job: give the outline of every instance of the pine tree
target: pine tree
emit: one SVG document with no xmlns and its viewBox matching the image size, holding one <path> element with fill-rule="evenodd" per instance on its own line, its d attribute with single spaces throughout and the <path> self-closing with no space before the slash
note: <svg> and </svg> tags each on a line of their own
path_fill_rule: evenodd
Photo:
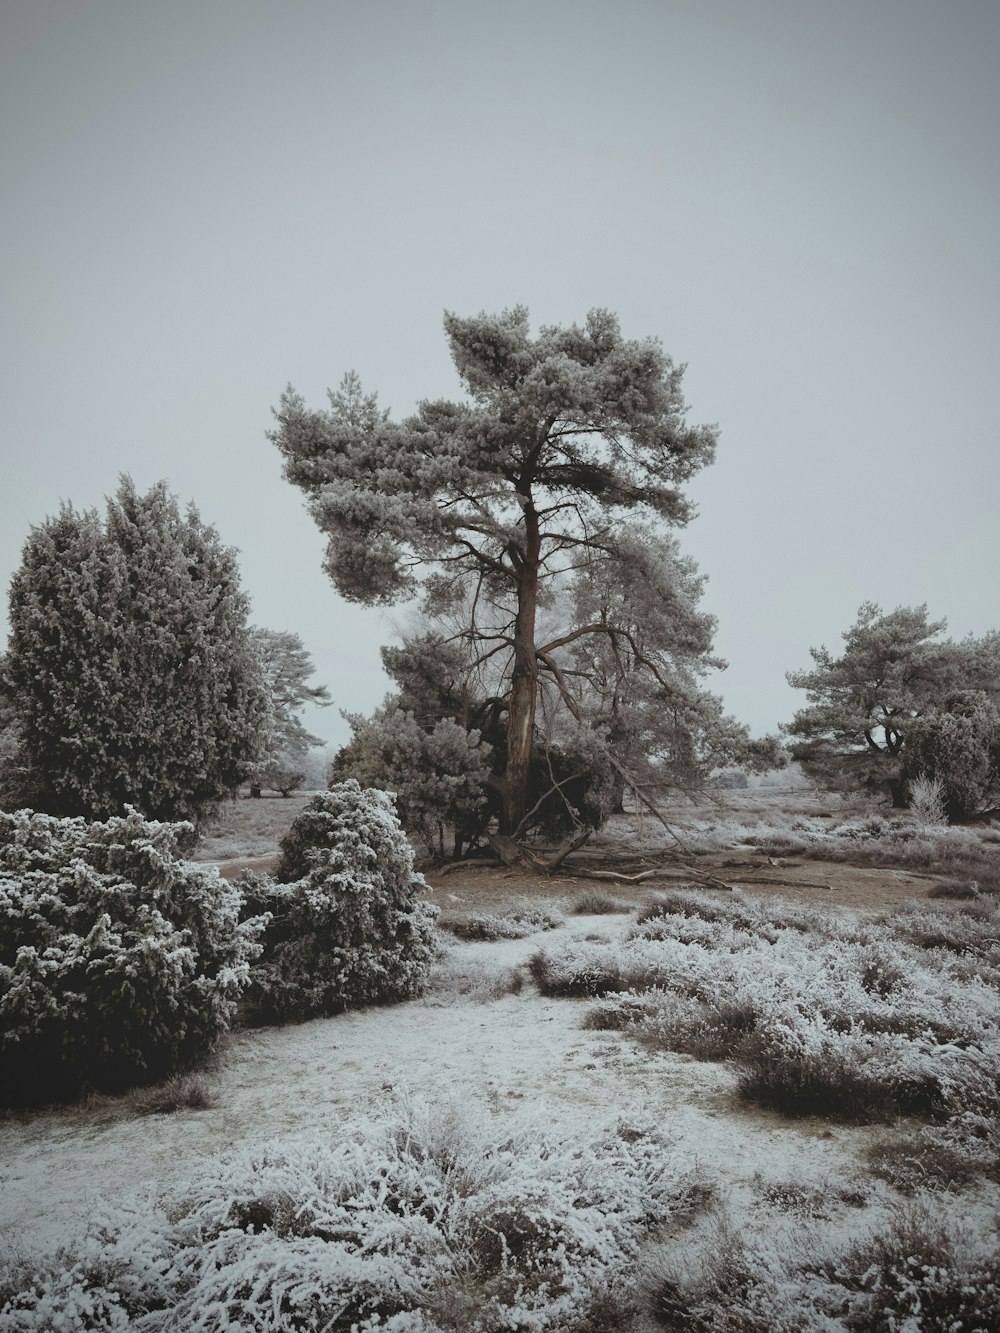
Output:
<svg viewBox="0 0 1000 1333">
<path fill-rule="evenodd" d="M 961 691 L 983 692 L 984 701 L 1000 701 L 1000 636 L 994 631 L 979 640 L 970 637 L 959 642 L 942 638 L 947 622 L 929 620 L 926 605 L 898 608 L 885 614 L 874 602 L 861 605 L 856 623 L 843 634 L 844 650 L 838 658 L 824 646 L 809 649 L 815 665 L 811 670 L 787 673 L 788 684 L 806 691 L 808 702 L 783 729 L 792 740 L 791 753 L 811 776 L 832 786 L 886 788 L 895 806 L 906 807 L 908 781 L 917 776 L 936 777 L 947 747 L 930 736 L 962 735 L 986 728 L 973 748 L 985 754 L 989 749 L 989 713 L 977 707 L 962 721 L 931 727 L 928 720 L 948 711 L 947 699 Z M 918 733 L 927 752 L 922 759 L 907 760 L 909 745 Z M 959 787 L 952 762 L 947 781 L 954 793 Z M 953 813 L 961 807 L 963 799 L 949 798 Z"/>
<path fill-rule="evenodd" d="M 269 716 L 262 758 L 249 775 L 252 796 L 260 796 L 262 788 L 277 790 L 286 795 L 304 782 L 309 749 L 322 744 L 322 739 L 309 733 L 297 714 L 309 702 L 325 708 L 331 700 L 326 686 L 309 686 L 308 681 L 314 670 L 312 658 L 297 634 L 256 627 L 252 630 L 252 638 L 269 695 Z"/>
<path fill-rule="evenodd" d="M 626 539 L 630 525 L 683 526 L 692 512 L 681 487 L 714 456 L 715 428 L 686 424 L 680 369 L 654 340 L 626 341 L 609 311 L 591 311 L 584 327 L 547 327 L 531 339 L 526 308 L 517 307 L 498 316 L 444 317 L 452 356 L 468 397 L 462 402 L 423 402 L 413 417 L 395 424 L 353 374 L 346 376 L 326 412 L 311 412 L 291 389 L 282 399 L 274 439 L 284 456 L 286 477 L 307 494 L 313 516 L 329 538 L 327 569 L 341 594 L 354 601 L 389 604 L 423 591 L 425 615 L 463 603 L 470 612 L 464 638 L 474 648 L 476 664 L 501 663 L 506 728 L 500 830 L 513 835 L 529 814 L 541 689 L 548 683 L 571 713 L 576 705 L 558 651 L 585 638 L 617 651 L 629 643 L 627 627 L 608 618 L 569 623 L 547 637 L 538 616 L 546 591 L 584 565 L 592 577 L 604 565 L 621 584 L 634 577 L 633 545 Z M 667 689 L 668 672 L 653 652 L 635 655 L 635 665 Z"/>
<path fill-rule="evenodd" d="M 258 752 L 267 712 L 267 695 L 247 626 L 248 601 L 241 589 L 235 555 L 190 506 L 184 516 L 163 482 L 142 496 L 125 476 L 102 521 L 96 510 L 80 513 L 65 503 L 57 516 L 32 529 L 10 589 L 10 642 L 4 669 L 16 719 L 21 758 L 37 807 L 53 814 L 107 818 L 131 804 L 155 820 L 197 817 L 238 786 Z"/>
</svg>

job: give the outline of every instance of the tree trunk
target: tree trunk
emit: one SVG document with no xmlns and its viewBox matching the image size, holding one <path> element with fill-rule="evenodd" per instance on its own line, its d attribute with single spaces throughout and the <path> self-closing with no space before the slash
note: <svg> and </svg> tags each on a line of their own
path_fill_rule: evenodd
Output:
<svg viewBox="0 0 1000 1333">
<path fill-rule="evenodd" d="M 525 549 L 518 552 L 518 605 L 514 635 L 514 661 L 508 717 L 506 778 L 501 833 L 509 835 L 518 828 L 527 811 L 537 687 L 537 665 L 535 653 L 535 630 L 540 542 L 538 519 L 531 500 L 522 500 L 525 523 Z"/>
</svg>

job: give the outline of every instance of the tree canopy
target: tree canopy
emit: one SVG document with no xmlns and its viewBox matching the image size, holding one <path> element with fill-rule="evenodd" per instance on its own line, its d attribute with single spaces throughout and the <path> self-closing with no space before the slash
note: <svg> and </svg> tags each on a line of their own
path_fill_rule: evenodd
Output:
<svg viewBox="0 0 1000 1333">
<path fill-rule="evenodd" d="M 241 589 L 236 556 L 190 506 L 184 515 L 162 482 L 142 496 L 124 476 L 102 519 L 95 510 L 77 512 L 69 503 L 31 531 L 10 588 L 10 641 L 4 665 L 6 705 L 14 716 L 19 763 L 32 804 L 51 814 L 110 818 L 130 803 L 154 820 L 196 817 L 241 783 L 258 754 L 268 699 L 247 625 L 248 601 Z"/>
<path fill-rule="evenodd" d="M 445 330 L 466 400 L 422 402 L 412 416 L 396 423 L 351 372 L 321 411 L 310 410 L 290 387 L 281 400 L 272 437 L 284 456 L 286 477 L 305 492 L 312 515 L 328 538 L 326 568 L 343 597 L 367 603 L 392 603 L 421 594 L 423 616 L 451 622 L 467 670 L 479 673 L 478 701 L 492 704 L 505 719 L 503 752 L 492 778 L 500 794 L 499 825 L 507 834 L 519 829 L 528 812 L 539 703 L 561 707 L 581 727 L 595 709 L 584 680 L 615 677 L 621 710 L 627 677 L 635 677 L 634 696 L 684 711 L 695 701 L 694 678 L 709 665 L 713 621 L 693 608 L 701 580 L 670 544 L 664 529 L 685 524 L 692 512 L 681 487 L 715 455 L 716 429 L 686 424 L 681 372 L 655 340 L 628 341 L 609 311 L 592 310 L 583 326 L 545 327 L 532 339 L 526 308 L 516 307 L 497 316 L 445 317 Z"/>
<path fill-rule="evenodd" d="M 895 805 L 906 805 L 906 781 L 918 775 L 943 776 L 944 733 L 962 734 L 969 755 L 969 730 L 988 723 L 990 698 L 1000 701 L 1000 634 L 994 631 L 981 639 L 968 638 L 959 642 L 942 638 L 947 622 L 929 620 L 927 606 L 900 607 L 886 614 L 874 603 L 862 604 L 856 624 L 843 634 L 845 649 L 837 658 L 825 646 L 809 649 L 815 665 L 811 670 L 787 673 L 790 685 L 807 691 L 808 703 L 783 730 L 792 738 L 792 753 L 812 775 L 833 784 L 889 788 Z M 952 724 L 942 722 L 953 700 L 958 714 Z M 982 696 L 982 707 L 962 696 L 969 691 Z M 917 737 L 925 760 L 917 762 Z M 958 790 L 953 773 L 952 793 Z M 960 808 L 952 798 L 952 812 Z"/>
</svg>

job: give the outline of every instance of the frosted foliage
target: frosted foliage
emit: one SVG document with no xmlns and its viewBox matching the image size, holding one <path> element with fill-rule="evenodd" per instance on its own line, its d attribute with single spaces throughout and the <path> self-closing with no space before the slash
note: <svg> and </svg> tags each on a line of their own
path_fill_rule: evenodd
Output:
<svg viewBox="0 0 1000 1333">
<path fill-rule="evenodd" d="M 159 1079 L 200 1059 L 228 1027 L 240 992 L 248 980 L 258 923 L 239 923 L 240 895 L 215 872 L 181 859 L 182 847 L 193 840 L 192 826 L 145 822 L 136 812 L 98 824 L 23 812 L 0 816 L 0 913 L 5 921 L 0 953 L 0 1060 L 8 1098 L 28 1102 Z"/>
<path fill-rule="evenodd" d="M 162 482 L 142 496 L 125 476 L 102 521 L 94 510 L 78 514 L 70 505 L 31 531 L 10 589 L 10 642 L 5 668 L 17 723 L 26 792 L 19 801 L 53 814 L 102 818 L 120 814 L 128 803 L 157 819 L 196 818 L 239 785 L 257 754 L 267 711 L 267 693 L 249 639 L 247 598 L 241 589 L 236 557 L 191 507 L 184 515 Z"/>
<path fill-rule="evenodd" d="M 987 808 L 1000 796 L 1000 710 L 984 691 L 957 691 L 944 701 L 937 713 L 917 720 L 912 727 L 904 770 L 904 777 L 931 776 L 940 782 L 942 803 L 949 818 L 966 819 Z"/>
<path fill-rule="evenodd" d="M 655 1304 L 659 1326 L 696 1333 L 835 1333 L 842 1329 L 880 1333 L 995 1333 L 1000 1305 L 1000 1268 L 995 1245 L 959 1228 L 949 1228 L 922 1209 L 900 1214 L 891 1225 L 838 1252 L 822 1245 L 819 1255 L 814 1238 L 807 1234 L 746 1237 L 723 1225 L 699 1270 L 680 1270 L 661 1279 Z"/>
<path fill-rule="evenodd" d="M 593 1020 L 597 1027 L 625 1026 L 651 1043 L 709 1058 L 731 1058 L 739 1065 L 744 1093 L 788 1112 L 837 1114 L 854 1119 L 891 1118 L 900 1111 L 952 1116 L 968 1111 L 993 1116 L 1000 1107 L 1000 908 L 983 908 L 941 938 L 925 917 L 893 923 L 843 926 L 830 917 L 813 932 L 771 917 L 770 907 L 733 901 L 731 912 L 715 901 L 691 896 L 686 910 L 666 910 L 636 927 L 633 936 L 620 944 L 570 943 L 545 949 L 533 962 L 534 973 L 548 993 L 605 996 Z M 697 916 L 700 901 L 709 920 Z"/>
<path fill-rule="evenodd" d="M 910 810 L 916 822 L 922 826 L 941 827 L 947 823 L 944 785 L 940 778 L 922 775 L 913 779 L 909 785 Z"/>
<path fill-rule="evenodd" d="M 291 387 L 282 398 L 272 438 L 284 457 L 286 478 L 305 492 L 314 520 L 328 538 L 326 569 L 342 596 L 368 605 L 391 604 L 422 592 L 424 613 L 437 618 L 446 638 L 461 644 L 472 692 L 452 719 L 507 752 L 481 793 L 495 793 L 501 832 L 518 837 L 536 800 L 530 789 L 547 772 L 540 747 L 532 753 L 533 738 L 552 740 L 551 714 L 581 730 L 596 724 L 602 741 L 622 714 L 666 695 L 684 712 L 709 717 L 713 709 L 686 708 L 695 679 L 710 665 L 711 618 L 695 611 L 700 584 L 691 564 L 660 538 L 667 527 L 686 524 L 693 511 L 682 487 L 715 456 L 715 427 L 687 425 L 682 374 L 655 340 L 627 341 L 610 311 L 592 310 L 583 326 L 543 327 L 532 338 L 527 309 L 517 306 L 498 315 L 445 316 L 445 333 L 465 394 L 461 401 L 423 401 L 409 419 L 394 423 L 351 373 L 323 411 L 312 411 Z M 640 609 L 617 598 L 574 605 L 573 586 L 590 583 L 618 587 L 642 581 L 639 591 L 667 592 L 666 613 L 651 611 L 662 599 L 645 597 Z M 538 614 L 559 590 L 567 595 L 547 630 Z M 385 737 L 362 736 L 362 750 L 385 752 Z M 448 823 L 447 804 L 438 804 L 431 815 Z M 730 719 L 728 752 L 741 739 Z M 446 787 L 431 794 L 441 803 L 451 796 Z M 644 543 L 630 536 L 637 528 L 651 535 Z M 644 688 L 626 683 L 631 677 L 647 679 Z M 471 728 L 468 704 L 481 714 Z M 455 743 L 440 735 L 433 750 Z"/>
<path fill-rule="evenodd" d="M 345 714 L 354 734 L 352 742 L 338 754 L 333 768 L 338 777 L 352 776 L 362 784 L 395 792 L 399 817 L 408 832 L 433 847 L 442 822 L 455 827 L 477 822 L 485 806 L 484 786 L 489 772 L 490 746 L 481 743 L 478 731 L 468 731 L 449 718 L 438 718 L 431 727 L 420 725 L 413 714 L 390 702 L 367 719 L 357 714 Z"/>
<path fill-rule="evenodd" d="M 502 1135 L 464 1115 L 412 1104 L 341 1129 L 336 1138 L 221 1159 L 159 1211 L 135 1210 L 95 1221 L 81 1241 L 39 1265 L 23 1291 L 16 1264 L 0 1275 L 0 1294 L 11 1293 L 0 1317 L 4 1329 L 31 1331 L 88 1326 L 73 1317 L 98 1315 L 90 1326 L 211 1333 L 235 1329 L 493 1333 L 518 1329 L 547 1333 L 579 1329 L 595 1305 L 626 1300 L 642 1235 L 687 1206 L 696 1180 L 653 1127 L 619 1124 L 585 1143 L 527 1125 Z"/>
<path fill-rule="evenodd" d="M 246 898 L 245 915 L 270 912 L 262 958 L 253 966 L 249 1002 L 259 1018 L 285 1020 L 335 1012 L 350 1005 L 406 999 L 421 993 L 435 950 L 435 908 L 420 898 L 428 886 L 413 868 L 413 851 L 398 823 L 391 795 L 348 780 L 313 798 L 299 814 L 282 845 L 283 854 L 275 882 L 264 876 L 247 875 L 239 882 Z"/>
<path fill-rule="evenodd" d="M 793 739 L 792 752 L 810 776 L 838 787 L 889 785 L 895 805 L 903 802 L 905 782 L 921 774 L 942 778 L 951 818 L 971 813 L 998 779 L 994 749 L 1000 737 L 1000 715 L 985 693 L 994 694 L 1000 677 L 1000 635 L 993 631 L 981 639 L 941 640 L 947 622 L 930 622 L 926 607 L 899 607 L 886 614 L 874 603 L 862 604 L 855 625 L 844 633 L 844 653 L 838 658 L 826 647 L 812 648 L 813 669 L 787 673 L 790 686 L 807 691 L 808 703 L 783 730 Z"/>
</svg>

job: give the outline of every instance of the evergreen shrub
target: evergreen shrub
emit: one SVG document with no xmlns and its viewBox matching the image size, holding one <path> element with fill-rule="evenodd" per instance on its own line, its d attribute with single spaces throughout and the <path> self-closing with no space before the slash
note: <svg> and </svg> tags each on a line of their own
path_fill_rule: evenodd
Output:
<svg viewBox="0 0 1000 1333">
<path fill-rule="evenodd" d="M 239 921 L 240 893 L 212 871 L 181 858 L 195 838 L 192 825 L 146 822 L 135 810 L 102 823 L 52 817 L 24 810 L 0 816 L 0 911 L 4 924 L 0 945 L 0 1080 L 8 1103 L 26 1104 L 71 1098 L 89 1091 L 116 1091 L 135 1084 L 159 1081 L 202 1060 L 229 1026 L 240 991 L 246 984 L 261 922 Z"/>
<path fill-rule="evenodd" d="M 252 966 L 246 1016 L 257 1022 L 279 1022 L 335 1013 L 354 1005 L 411 999 L 423 990 L 436 949 L 435 908 L 420 899 L 427 882 L 413 870 L 413 852 L 396 817 L 392 795 L 376 789 L 364 789 L 352 778 L 313 798 L 301 811 L 282 843 L 282 857 L 273 878 L 248 872 L 237 882 L 244 895 L 244 917 L 270 913 L 261 956 Z"/>
</svg>

